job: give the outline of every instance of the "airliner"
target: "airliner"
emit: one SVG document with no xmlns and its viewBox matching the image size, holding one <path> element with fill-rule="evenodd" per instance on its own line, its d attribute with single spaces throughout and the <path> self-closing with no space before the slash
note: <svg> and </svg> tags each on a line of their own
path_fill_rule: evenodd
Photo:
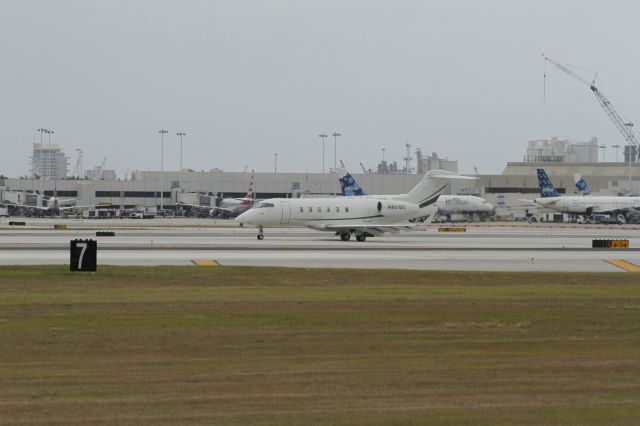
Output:
<svg viewBox="0 0 640 426">
<path fill-rule="evenodd" d="M 437 216 L 445 217 L 450 220 L 452 215 L 459 214 L 472 215 L 470 216 L 476 215 L 482 220 L 486 220 L 495 214 L 495 210 L 494 206 L 483 198 L 469 195 L 441 195 L 436 202 L 437 212 Z"/>
<path fill-rule="evenodd" d="M 607 213 L 624 217 L 624 213 L 636 210 L 640 210 L 640 197 L 614 196 L 596 196 L 592 195 L 588 196 L 561 196 L 557 191 L 551 182 L 544 169 L 537 169 L 538 180 L 539 184 L 541 197 L 534 199 L 535 204 L 552 210 L 564 213 L 590 216 L 595 213 Z"/>
<path fill-rule="evenodd" d="M 438 197 L 435 203 L 435 208 L 431 207 L 429 210 L 423 210 L 421 215 L 422 217 L 429 216 L 433 217 L 436 214 L 441 217 L 445 217 L 450 220 L 452 215 L 459 214 L 478 215 L 483 221 L 496 213 L 494 206 L 481 197 L 466 195 L 443 195 Z M 358 196 L 367 195 L 363 189 L 351 175 L 344 169 L 336 169 L 341 187 L 342 196 Z M 457 178 L 476 179 L 461 176 Z"/>
<path fill-rule="evenodd" d="M 70 210 L 74 210 L 84 208 L 96 207 L 94 206 L 80 206 L 74 205 L 70 206 L 64 205 L 67 204 L 72 203 L 77 201 L 77 199 L 61 199 L 55 196 L 52 196 L 45 199 L 45 206 L 28 206 L 29 209 L 35 209 L 41 212 L 46 213 L 52 215 L 59 215 L 63 211 Z"/>
<path fill-rule="evenodd" d="M 252 173 L 249 182 L 249 187 L 247 192 L 244 197 L 230 198 L 224 198 L 216 196 L 215 202 L 217 206 L 213 207 L 184 203 L 179 203 L 180 205 L 187 206 L 198 209 L 209 209 L 208 213 L 210 217 L 217 217 L 224 218 L 235 217 L 250 209 L 256 201 L 255 194 L 253 187 L 254 174 L 252 169 Z"/>
<path fill-rule="evenodd" d="M 315 230 L 332 232 L 340 236 L 343 241 L 348 241 L 353 233 L 358 241 L 365 241 L 367 237 L 382 235 L 386 232 L 394 233 L 413 228 L 410 224 L 402 224 L 402 222 L 418 217 L 421 209 L 433 204 L 450 180 L 460 177 L 448 171 L 433 170 L 426 173 L 421 181 L 407 194 L 378 196 L 366 195 L 356 197 L 310 198 L 289 199 L 277 198 L 262 201 L 235 219 L 239 223 L 257 227 L 259 231 L 257 237 L 260 241 L 264 238 L 263 227 L 304 226 Z"/>
</svg>

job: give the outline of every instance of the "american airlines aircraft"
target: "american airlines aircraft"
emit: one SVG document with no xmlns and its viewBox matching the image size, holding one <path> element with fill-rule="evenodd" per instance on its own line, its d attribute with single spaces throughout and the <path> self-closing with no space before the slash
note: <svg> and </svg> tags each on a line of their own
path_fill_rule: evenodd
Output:
<svg viewBox="0 0 640 426">
<path fill-rule="evenodd" d="M 540 189 L 541 197 L 534 199 L 534 203 L 539 206 L 563 213 L 590 216 L 595 213 L 606 213 L 614 215 L 621 215 L 624 217 L 626 213 L 636 210 L 640 210 L 640 197 L 612 196 L 561 196 L 557 191 L 551 182 L 544 169 L 537 169 L 538 179 Z"/>
<path fill-rule="evenodd" d="M 238 216 L 235 221 L 259 228 L 257 239 L 264 239 L 263 227 L 275 227 L 292 225 L 308 227 L 315 230 L 332 232 L 340 236 L 343 241 L 348 241 L 354 233 L 357 241 L 365 241 L 367 237 L 381 235 L 386 232 L 398 232 L 404 229 L 411 229 L 411 225 L 401 223 L 420 216 L 420 210 L 434 203 L 449 181 L 460 177 L 450 172 L 435 169 L 426 173 L 422 180 L 407 194 L 376 196 L 289 199 L 277 198 L 264 200 L 256 204 L 253 208 Z"/>
<path fill-rule="evenodd" d="M 216 206 L 212 208 L 208 206 L 204 206 L 195 204 L 183 203 L 179 203 L 180 205 L 200 209 L 207 209 L 209 217 L 215 217 L 224 218 L 235 217 L 241 214 L 251 208 L 253 204 L 257 201 L 255 197 L 256 195 L 253 189 L 254 174 L 252 169 L 252 174 L 249 181 L 249 188 L 244 197 L 238 198 L 224 198 L 220 196 L 216 196 L 215 202 Z"/>
<path fill-rule="evenodd" d="M 495 209 L 493 205 L 488 202 L 483 198 L 469 195 L 439 195 L 434 205 L 432 205 L 427 209 L 421 209 L 421 215 L 423 217 L 436 215 L 450 219 L 451 215 L 458 214 L 477 215 L 482 219 L 486 219 L 495 214 Z M 360 196 L 367 195 L 362 188 L 352 176 L 344 169 L 337 169 L 338 179 L 340 183 L 343 196 Z M 469 177 L 459 176 L 458 179 L 476 179 Z M 375 196 L 379 198 L 385 196 Z"/>
</svg>

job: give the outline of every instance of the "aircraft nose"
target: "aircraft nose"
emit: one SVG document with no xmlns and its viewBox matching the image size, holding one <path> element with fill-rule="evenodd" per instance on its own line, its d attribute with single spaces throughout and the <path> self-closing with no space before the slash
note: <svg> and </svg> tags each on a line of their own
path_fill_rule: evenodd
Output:
<svg viewBox="0 0 640 426">
<path fill-rule="evenodd" d="M 250 225 L 252 224 L 252 220 L 251 219 L 253 215 L 250 211 L 247 211 L 237 216 L 234 220 L 239 223 L 245 223 Z"/>
</svg>

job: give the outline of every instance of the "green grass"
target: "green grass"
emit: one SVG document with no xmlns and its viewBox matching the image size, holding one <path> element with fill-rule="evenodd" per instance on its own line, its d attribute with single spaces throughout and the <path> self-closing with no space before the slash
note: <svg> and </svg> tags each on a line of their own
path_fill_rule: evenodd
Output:
<svg viewBox="0 0 640 426">
<path fill-rule="evenodd" d="M 70 273 L 62 266 L 0 267 L 0 424 L 38 423 L 57 424 L 113 423 L 118 424 L 337 424 L 506 424 L 636 424 L 640 416 L 640 279 L 634 274 L 511 273 L 338 270 L 220 267 L 100 267 L 97 274 Z"/>
</svg>

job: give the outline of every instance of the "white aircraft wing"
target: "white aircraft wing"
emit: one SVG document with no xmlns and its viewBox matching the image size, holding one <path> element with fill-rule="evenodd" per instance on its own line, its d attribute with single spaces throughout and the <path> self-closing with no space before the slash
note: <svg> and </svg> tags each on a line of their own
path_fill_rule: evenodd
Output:
<svg viewBox="0 0 640 426">
<path fill-rule="evenodd" d="M 356 224 L 336 224 L 334 225 L 326 225 L 321 229 L 328 231 L 344 231 L 360 233 L 368 233 L 377 236 L 383 235 L 385 233 L 398 233 L 402 231 L 408 231 L 415 230 L 415 225 L 378 225 Z"/>
<path fill-rule="evenodd" d="M 60 212 L 61 211 L 78 209 L 89 208 L 93 208 L 97 206 L 95 205 L 88 205 L 84 206 L 63 206 L 59 207 Z"/>
<path fill-rule="evenodd" d="M 225 208 L 226 207 L 211 207 L 211 211 L 212 210 L 217 213 L 218 212 L 222 212 L 233 213 L 233 210 Z"/>
<path fill-rule="evenodd" d="M 75 198 L 73 199 L 59 199 L 57 200 L 59 204 L 66 204 L 70 203 L 75 202 L 79 199 Z"/>
<path fill-rule="evenodd" d="M 178 202 L 177 205 L 181 206 L 185 206 L 189 207 L 205 209 L 210 210 L 214 208 L 214 207 L 203 205 L 199 205 L 181 202 Z"/>
</svg>

